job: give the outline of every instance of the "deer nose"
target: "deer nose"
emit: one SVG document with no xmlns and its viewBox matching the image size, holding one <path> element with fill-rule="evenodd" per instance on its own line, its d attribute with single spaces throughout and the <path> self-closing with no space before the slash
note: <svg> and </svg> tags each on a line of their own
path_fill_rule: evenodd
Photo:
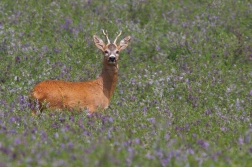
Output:
<svg viewBox="0 0 252 167">
<path fill-rule="evenodd" d="M 114 57 L 109 57 L 109 61 L 114 62 L 116 61 L 116 58 Z"/>
</svg>

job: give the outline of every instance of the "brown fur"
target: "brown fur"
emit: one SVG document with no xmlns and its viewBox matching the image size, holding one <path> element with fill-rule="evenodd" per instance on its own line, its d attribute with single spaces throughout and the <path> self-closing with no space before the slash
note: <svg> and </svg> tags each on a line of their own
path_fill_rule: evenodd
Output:
<svg viewBox="0 0 252 167">
<path fill-rule="evenodd" d="M 39 107 L 37 108 L 41 111 L 46 107 L 42 105 L 46 102 L 46 106 L 52 109 L 76 109 L 80 109 L 87 108 L 91 114 L 99 108 L 104 109 L 108 108 L 112 96 L 115 89 L 118 77 L 118 59 L 119 55 L 115 53 L 126 48 L 130 42 L 130 38 L 129 36 L 125 38 L 121 41 L 119 45 L 114 44 L 110 44 L 105 45 L 103 41 L 99 37 L 94 35 L 94 41 L 96 46 L 101 49 L 104 55 L 102 71 L 99 78 L 95 80 L 88 81 L 82 82 L 71 82 L 55 80 L 49 80 L 38 83 L 33 89 L 29 98 L 35 103 L 37 100 Z M 109 62 L 109 56 L 112 54 L 116 55 L 116 62 L 113 63 Z M 36 114 L 36 109 L 33 109 L 31 113 Z M 105 54 L 105 51 L 110 52 Z"/>
</svg>

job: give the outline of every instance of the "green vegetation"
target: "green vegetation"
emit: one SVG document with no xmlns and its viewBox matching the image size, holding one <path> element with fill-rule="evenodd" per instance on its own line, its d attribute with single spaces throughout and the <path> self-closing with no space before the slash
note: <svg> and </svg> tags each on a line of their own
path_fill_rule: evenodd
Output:
<svg viewBox="0 0 252 167">
<path fill-rule="evenodd" d="M 1 0 L 0 5 L 0 166 L 121 166 L 251 166 L 252 161 L 252 3 L 248 0 L 180 0 L 176 1 L 158 0 L 103 1 L 81 0 L 50 1 L 24 0 L 15 1 Z M 107 29 L 111 38 L 115 38 L 117 30 L 122 30 L 122 38 L 128 35 L 132 37 L 131 43 L 126 50 L 121 53 L 119 64 L 119 80 L 109 108 L 104 111 L 97 112 L 91 116 L 84 112 L 52 112 L 46 111 L 37 117 L 33 117 L 30 112 L 28 102 L 28 93 L 36 83 L 49 79 L 55 79 L 73 81 L 83 81 L 97 78 L 101 70 L 102 55 L 93 43 L 92 35 L 96 34 L 104 39 L 101 29 Z"/>
</svg>

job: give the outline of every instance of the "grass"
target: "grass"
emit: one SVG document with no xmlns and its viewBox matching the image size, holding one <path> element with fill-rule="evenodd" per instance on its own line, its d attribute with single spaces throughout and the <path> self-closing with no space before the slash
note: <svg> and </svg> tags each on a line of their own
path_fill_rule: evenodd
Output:
<svg viewBox="0 0 252 167">
<path fill-rule="evenodd" d="M 252 162 L 252 45 L 252 3 L 247 0 L 240 1 L 218 0 L 209 1 L 199 0 L 188 1 L 184 0 L 176 1 L 155 0 L 135 1 L 106 1 L 102 2 L 90 1 L 46 1 L 25 0 L 15 1 L 1 0 L 0 5 L 0 143 L 0 166 L 249 166 Z M 93 33 L 102 36 L 101 29 L 107 29 L 112 39 L 118 30 L 122 30 L 122 36 L 132 35 L 131 45 L 120 56 L 120 67 L 119 80 L 109 108 L 104 111 L 97 112 L 91 116 L 86 113 L 70 112 L 66 111 L 58 112 L 45 112 L 38 117 L 33 117 L 28 106 L 28 93 L 36 83 L 48 79 L 56 79 L 72 81 L 78 81 L 94 79 L 100 74 L 102 55 L 94 45 L 92 39 Z"/>
</svg>

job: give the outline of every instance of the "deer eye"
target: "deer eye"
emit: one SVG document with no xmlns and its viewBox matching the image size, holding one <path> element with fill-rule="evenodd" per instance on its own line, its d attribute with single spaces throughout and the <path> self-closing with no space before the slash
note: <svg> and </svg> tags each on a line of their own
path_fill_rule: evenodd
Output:
<svg viewBox="0 0 252 167">
<path fill-rule="evenodd" d="M 104 51 L 105 54 L 109 54 L 108 53 L 107 49 L 106 51 Z"/>
<path fill-rule="evenodd" d="M 116 54 L 119 54 L 119 51 L 116 51 Z"/>
</svg>

